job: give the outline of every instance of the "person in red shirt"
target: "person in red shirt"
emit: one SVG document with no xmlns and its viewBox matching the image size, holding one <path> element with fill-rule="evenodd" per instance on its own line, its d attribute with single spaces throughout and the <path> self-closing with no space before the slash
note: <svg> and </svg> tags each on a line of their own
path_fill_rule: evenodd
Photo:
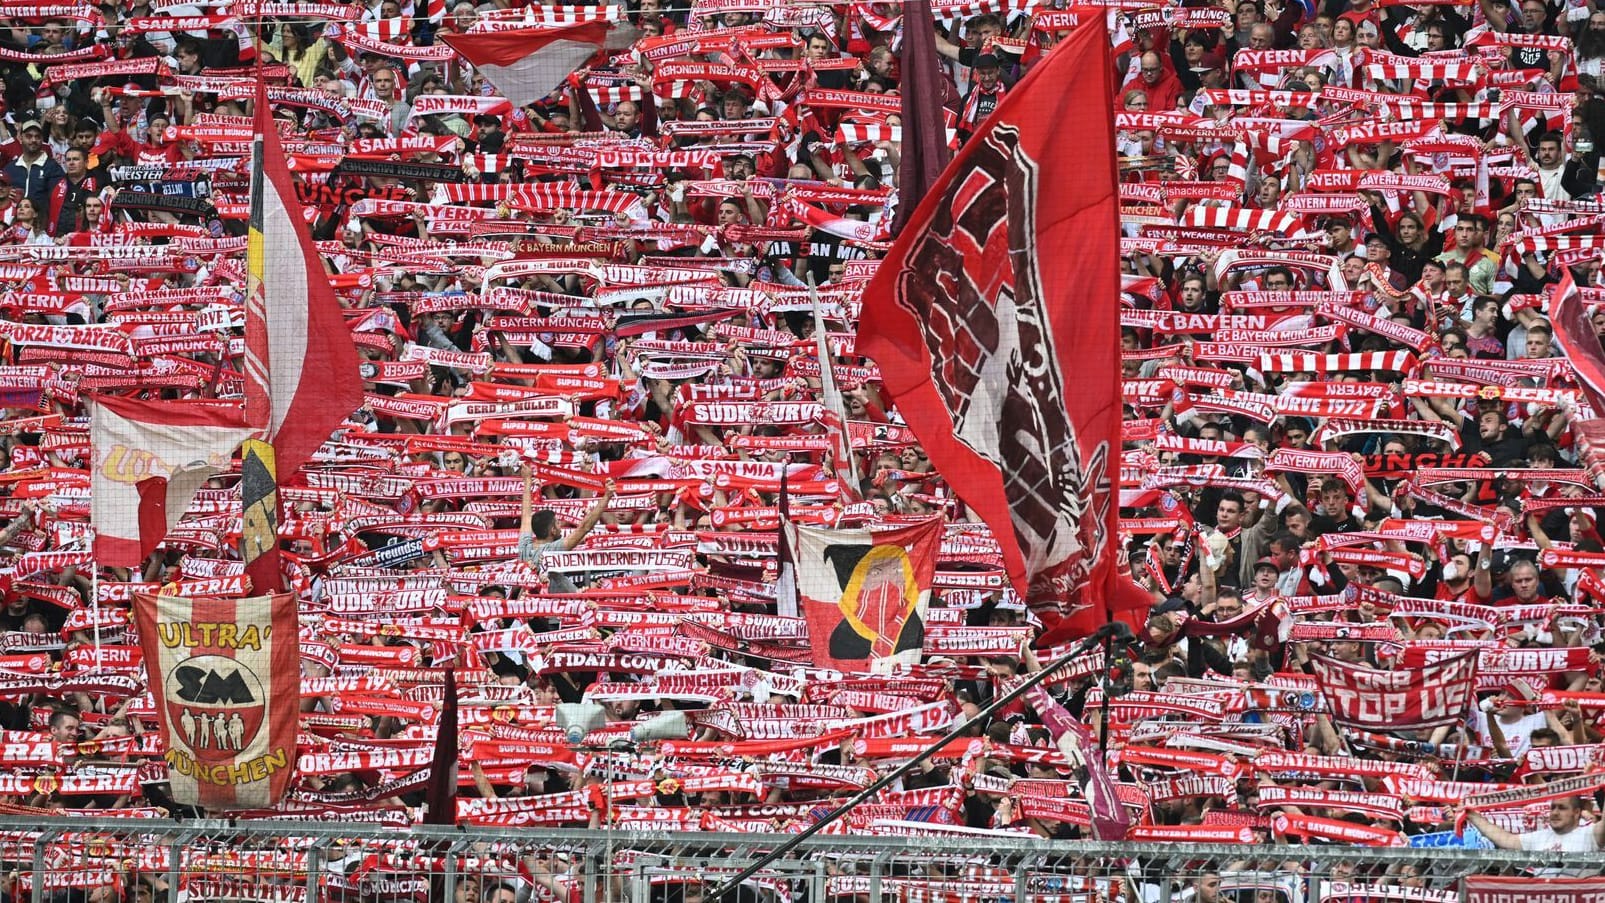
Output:
<svg viewBox="0 0 1605 903">
<path fill-rule="evenodd" d="M 1138 75 L 1121 86 L 1119 97 L 1134 89 L 1142 90 L 1148 97 L 1147 109 L 1151 112 L 1165 112 L 1175 110 L 1184 89 L 1180 81 L 1170 68 L 1166 59 L 1157 53 L 1150 51 L 1141 55 Z"/>
<path fill-rule="evenodd" d="M 1482 604 L 1488 603 L 1492 599 L 1491 547 L 1486 547 L 1476 563 L 1464 552 L 1454 554 L 1444 565 L 1433 598 L 1449 601 Z M 1482 566 L 1485 560 L 1489 567 Z"/>
</svg>

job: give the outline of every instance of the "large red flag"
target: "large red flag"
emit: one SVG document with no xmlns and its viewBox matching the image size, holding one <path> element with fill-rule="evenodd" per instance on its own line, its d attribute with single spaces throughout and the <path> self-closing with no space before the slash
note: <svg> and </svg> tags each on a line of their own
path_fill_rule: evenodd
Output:
<svg viewBox="0 0 1605 903">
<path fill-rule="evenodd" d="M 878 362 L 886 391 L 959 497 L 993 529 L 1016 588 L 1049 629 L 1048 641 L 1090 631 L 1120 612 L 1142 609 L 1150 600 L 1120 568 L 1113 481 L 1118 471 L 1120 413 L 1118 201 L 1111 104 L 1113 89 L 1107 34 L 1091 23 L 1076 30 L 1009 93 L 932 188 L 865 292 L 858 349 Z"/>
<path fill-rule="evenodd" d="M 246 331 L 246 417 L 253 426 L 266 429 L 266 438 L 274 447 L 278 479 L 285 482 L 364 400 L 358 355 L 322 261 L 306 230 L 276 126 L 272 122 L 264 88 L 257 93 L 255 123 L 262 142 L 260 172 L 254 181 L 247 267 L 248 289 Z"/>
</svg>

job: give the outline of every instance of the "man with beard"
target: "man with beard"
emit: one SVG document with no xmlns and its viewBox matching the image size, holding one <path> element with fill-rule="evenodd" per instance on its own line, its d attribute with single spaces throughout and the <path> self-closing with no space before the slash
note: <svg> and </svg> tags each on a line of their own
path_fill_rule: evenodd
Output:
<svg viewBox="0 0 1605 903">
<path fill-rule="evenodd" d="M 966 140 L 992 112 L 1006 95 L 1007 89 L 1001 79 L 1001 64 L 998 57 L 990 53 L 985 53 L 978 56 L 974 67 L 975 83 L 965 97 L 958 126 L 961 136 Z"/>
</svg>

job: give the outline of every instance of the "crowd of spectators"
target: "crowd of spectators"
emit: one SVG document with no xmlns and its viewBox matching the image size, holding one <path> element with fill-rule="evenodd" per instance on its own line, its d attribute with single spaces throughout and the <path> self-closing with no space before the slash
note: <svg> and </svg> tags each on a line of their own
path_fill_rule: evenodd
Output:
<svg viewBox="0 0 1605 903">
<path fill-rule="evenodd" d="M 285 546 L 303 614 L 302 762 L 290 799 L 255 816 L 416 823 L 442 694 L 439 668 L 458 669 L 462 765 L 457 821 L 467 824 L 795 832 L 956 723 L 970 735 L 844 822 L 850 833 L 1018 832 L 1088 837 L 1082 774 L 1024 702 L 978 719 L 986 702 L 1052 658 L 1028 644 L 1040 625 L 1006 586 L 1000 553 L 878 391 L 878 371 L 852 348 L 861 292 L 889 244 L 902 135 L 898 94 L 944 95 L 956 148 L 1072 27 L 1109 28 L 1116 64 L 1126 430 L 1121 482 L 1122 550 L 1155 604 L 1134 646 L 1070 668 L 1048 686 L 1098 733 L 1139 839 L 1471 845 L 1594 851 L 1605 822 L 1595 805 L 1605 549 L 1597 527 L 1601 444 L 1547 313 L 1568 270 L 1586 305 L 1601 303 L 1599 177 L 1605 14 L 1591 0 L 1410 4 L 1372 0 L 1133 7 L 939 2 L 936 45 L 948 84 L 904 84 L 901 4 L 700 0 L 689 10 L 647 0 L 626 7 L 290 3 L 158 6 L 133 0 L 120 6 L 0 4 L 0 312 L 5 606 L 0 621 L 0 714 L 6 742 L 43 744 L 0 768 L 0 794 L 15 813 L 97 808 L 109 815 L 195 815 L 167 798 L 154 713 L 128 623 L 130 585 L 188 593 L 240 591 L 234 477 L 216 480 L 142 569 L 97 568 L 88 550 L 86 393 L 239 397 L 252 84 L 265 77 L 308 222 L 364 359 L 367 402 L 286 492 Z M 814 670 L 802 621 L 777 615 L 775 541 L 782 472 L 798 520 L 847 527 L 947 517 L 922 664 L 883 676 Z M 1480 656 L 1475 700 L 1443 726 L 1391 731 L 1336 723 L 1311 674 L 1321 657 L 1366 669 L 1414 668 L 1468 650 Z M 591 20 L 612 22 L 607 47 L 541 101 L 516 109 L 440 35 Z M 839 387 L 860 485 L 831 456 L 820 394 L 819 328 Z M 606 752 L 639 719 L 687 709 L 690 738 Z M 553 727 L 554 704 L 603 702 L 610 722 L 576 750 Z M 560 893 L 570 866 L 543 859 L 518 887 Z M 1468 795 L 1517 793 L 1521 803 L 1460 811 Z"/>
</svg>

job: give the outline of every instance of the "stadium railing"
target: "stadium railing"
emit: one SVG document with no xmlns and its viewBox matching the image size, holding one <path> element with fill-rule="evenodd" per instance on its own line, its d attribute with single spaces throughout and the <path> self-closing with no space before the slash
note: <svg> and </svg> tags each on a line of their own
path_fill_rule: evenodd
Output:
<svg viewBox="0 0 1605 903">
<path fill-rule="evenodd" d="M 118 818 L 38 819 L 0 818 L 0 895 L 15 903 L 199 903 L 206 900 L 276 903 L 524 903 L 546 899 L 641 902 L 695 900 L 785 839 L 787 835 L 516 828 L 384 827 L 355 823 L 188 821 Z M 955 834 L 948 836 L 816 836 L 745 884 L 739 899 L 754 901 L 917 901 L 1055 903 L 1183 903 L 1200 895 L 1196 886 L 1219 880 L 1220 899 L 1237 903 L 1308 903 L 1376 901 L 1457 903 L 1467 876 L 1570 877 L 1605 873 L 1605 855 L 1514 852 L 1448 847 L 1376 848 L 1335 846 L 1103 843 Z M 567 889 L 557 898 L 541 888 Z"/>
</svg>

